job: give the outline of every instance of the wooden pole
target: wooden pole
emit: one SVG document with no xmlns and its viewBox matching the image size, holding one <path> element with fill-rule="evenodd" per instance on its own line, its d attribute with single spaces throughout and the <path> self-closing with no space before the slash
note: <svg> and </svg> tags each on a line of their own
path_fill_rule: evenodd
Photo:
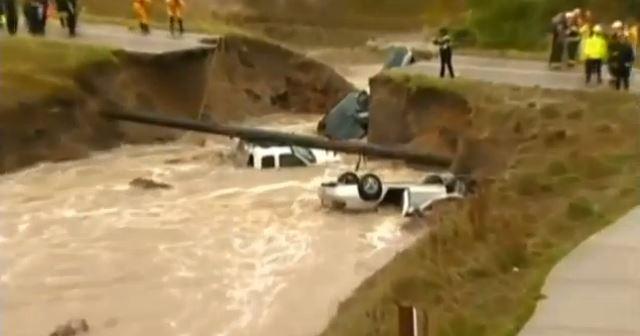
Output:
<svg viewBox="0 0 640 336">
<path fill-rule="evenodd" d="M 214 123 L 209 124 L 187 119 L 182 119 L 156 115 L 144 114 L 137 114 L 118 112 L 108 112 L 103 115 L 111 120 L 125 121 L 192 131 L 219 135 L 242 139 L 249 142 L 262 142 L 328 150 L 333 151 L 387 159 L 403 160 L 408 162 L 442 168 L 449 168 L 452 162 L 451 158 L 407 149 L 399 147 L 390 147 L 371 144 L 355 141 L 335 141 L 315 136 L 311 136 L 238 126 L 225 125 Z"/>
</svg>

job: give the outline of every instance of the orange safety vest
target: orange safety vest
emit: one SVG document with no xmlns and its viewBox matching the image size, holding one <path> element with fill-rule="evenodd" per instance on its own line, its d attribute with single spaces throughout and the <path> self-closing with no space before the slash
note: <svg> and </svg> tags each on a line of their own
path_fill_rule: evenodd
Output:
<svg viewBox="0 0 640 336">
<path fill-rule="evenodd" d="M 150 15 L 150 8 L 151 0 L 133 0 L 133 8 L 139 21 L 142 23 L 147 24 L 149 23 Z"/>
<path fill-rule="evenodd" d="M 168 16 L 173 16 L 181 18 L 183 9 L 185 6 L 185 4 L 184 0 L 168 0 L 166 1 L 167 5 Z"/>
</svg>

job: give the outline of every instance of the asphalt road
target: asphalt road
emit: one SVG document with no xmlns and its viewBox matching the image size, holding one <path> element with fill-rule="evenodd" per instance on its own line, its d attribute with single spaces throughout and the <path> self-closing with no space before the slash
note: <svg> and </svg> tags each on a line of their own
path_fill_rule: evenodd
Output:
<svg viewBox="0 0 640 336">
<path fill-rule="evenodd" d="M 202 39 L 207 38 L 215 38 L 216 36 L 201 34 L 187 33 L 179 37 L 173 37 L 167 30 L 152 30 L 151 34 L 146 36 L 141 34 L 139 30 L 131 30 L 127 27 L 107 24 L 84 24 L 80 22 L 76 37 L 69 38 L 67 32 L 62 29 L 56 20 L 50 20 L 47 25 L 46 39 L 93 45 L 100 45 L 135 53 L 156 54 L 211 47 L 212 46 L 202 43 Z M 27 34 L 26 27 L 21 26 L 18 34 L 23 35 Z M 4 32 L 0 36 L 6 37 Z"/>
<path fill-rule="evenodd" d="M 608 89 L 606 84 L 598 85 L 594 82 L 589 86 L 585 86 L 585 78 L 581 67 L 570 70 L 558 71 L 549 70 L 546 62 L 536 61 L 514 60 L 468 56 L 454 56 L 454 66 L 458 76 L 471 79 L 522 86 L 537 86 L 554 89 L 566 89 L 570 90 L 583 89 Z M 435 76 L 439 75 L 440 68 L 439 59 L 426 62 L 420 62 L 403 70 L 409 73 L 421 73 Z M 639 82 L 632 77 L 631 90 L 635 93 L 640 92 Z M 604 82 L 609 78 L 607 69 L 603 67 Z"/>
</svg>

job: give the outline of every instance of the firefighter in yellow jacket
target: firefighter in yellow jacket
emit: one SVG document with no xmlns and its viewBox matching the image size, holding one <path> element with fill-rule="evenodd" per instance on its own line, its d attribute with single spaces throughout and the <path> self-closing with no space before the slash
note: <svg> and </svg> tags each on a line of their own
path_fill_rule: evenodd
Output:
<svg viewBox="0 0 640 336">
<path fill-rule="evenodd" d="M 150 30 L 149 26 L 151 6 L 151 0 L 133 0 L 133 9 L 136 16 L 139 22 L 140 28 L 143 34 L 149 34 Z"/>
<path fill-rule="evenodd" d="M 170 22 L 170 30 L 172 35 L 176 34 L 175 33 L 175 26 L 177 22 L 180 35 L 184 34 L 183 17 L 183 13 L 185 5 L 185 0 L 166 0 L 168 14 Z"/>
<path fill-rule="evenodd" d="M 602 84 L 602 67 L 608 57 L 608 43 L 604 35 L 603 28 L 599 25 L 595 25 L 591 35 L 585 42 L 582 57 L 585 62 L 586 83 L 589 84 L 594 73 L 597 75 L 598 84 Z"/>
</svg>

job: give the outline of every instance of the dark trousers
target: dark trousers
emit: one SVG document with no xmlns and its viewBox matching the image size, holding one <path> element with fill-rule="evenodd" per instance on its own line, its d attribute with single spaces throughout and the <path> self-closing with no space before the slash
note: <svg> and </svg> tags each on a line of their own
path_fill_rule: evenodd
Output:
<svg viewBox="0 0 640 336">
<path fill-rule="evenodd" d="M 25 2 L 23 7 L 24 13 L 29 31 L 31 34 L 40 35 L 44 35 L 45 31 L 46 23 L 46 15 L 48 7 L 48 2 L 43 2 L 37 3 Z"/>
<path fill-rule="evenodd" d="M 77 13 L 78 15 L 77 6 L 77 0 L 61 0 L 63 1 L 57 0 L 58 7 L 58 11 L 65 14 L 65 18 L 63 21 L 61 17 L 61 23 L 64 27 L 68 29 L 70 36 L 75 36 L 76 32 L 77 20 Z"/>
<path fill-rule="evenodd" d="M 616 71 L 617 72 L 615 78 L 615 86 L 617 90 L 620 90 L 623 86 L 625 90 L 629 90 L 629 86 L 631 72 L 631 68 L 626 66 L 623 66 Z"/>
<path fill-rule="evenodd" d="M 440 53 L 441 68 L 440 69 L 440 77 L 443 78 L 445 77 L 446 70 L 448 70 L 450 77 L 453 78 L 455 77 L 454 71 L 452 63 L 452 52 L 449 48 L 449 50 L 441 50 Z"/>
<path fill-rule="evenodd" d="M 572 40 L 567 43 L 567 47 L 568 61 L 571 63 L 575 63 L 577 59 L 580 42 L 580 40 Z"/>
<path fill-rule="evenodd" d="M 170 30 L 171 34 L 174 34 L 175 30 L 175 24 L 177 23 L 178 25 L 179 33 L 182 34 L 184 33 L 184 27 L 182 18 L 171 16 L 170 17 Z"/>
<path fill-rule="evenodd" d="M 561 37 L 557 31 L 554 31 L 552 39 L 550 54 L 549 59 L 549 65 L 554 65 L 562 63 L 564 51 L 564 41 Z"/>
<path fill-rule="evenodd" d="M 5 16 L 6 20 L 7 31 L 12 35 L 16 34 L 18 27 L 18 16 L 16 4 L 16 0 L 0 0 L 1 9 Z"/>
<path fill-rule="evenodd" d="M 593 74 L 596 73 L 597 77 L 598 83 L 602 83 L 602 60 L 598 59 L 587 59 L 585 63 L 586 83 L 590 83 Z"/>
</svg>

